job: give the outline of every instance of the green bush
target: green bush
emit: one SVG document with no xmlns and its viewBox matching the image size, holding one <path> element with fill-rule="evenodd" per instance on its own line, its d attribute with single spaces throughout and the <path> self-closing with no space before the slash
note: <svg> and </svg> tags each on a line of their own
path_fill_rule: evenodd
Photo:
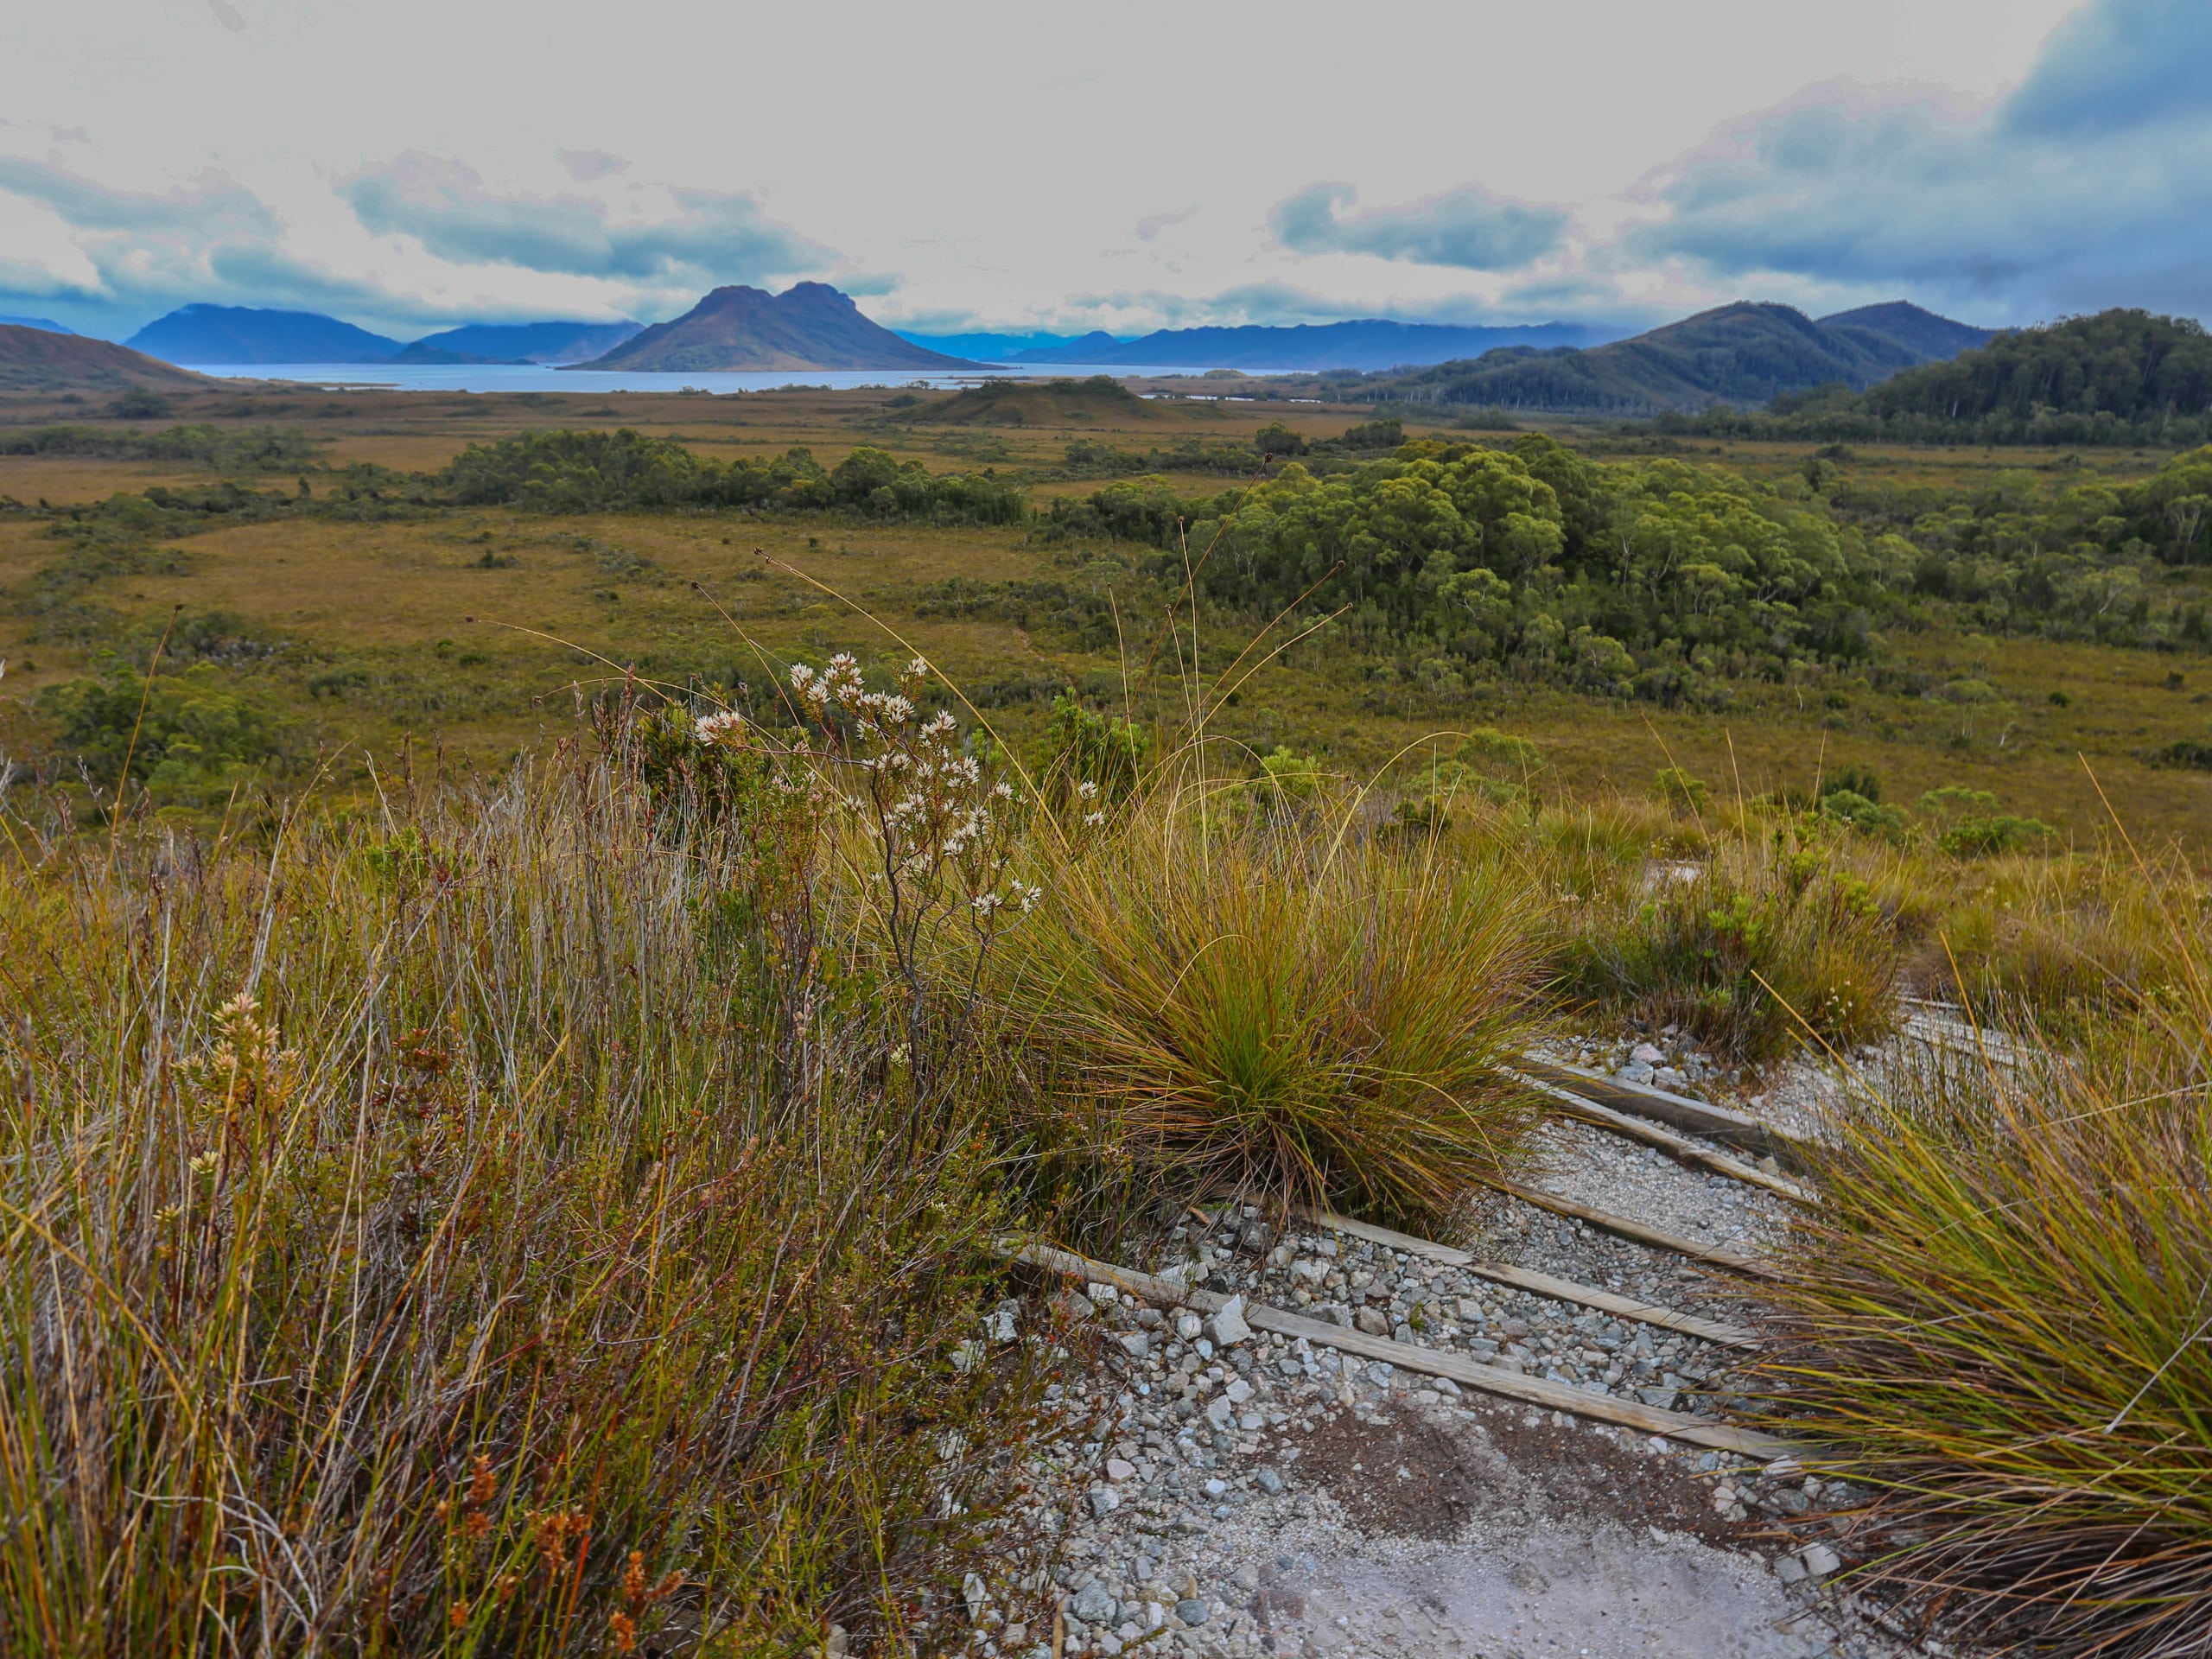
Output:
<svg viewBox="0 0 2212 1659">
<path fill-rule="evenodd" d="M 1701 812 L 1709 797 L 1709 787 L 1703 780 L 1678 767 L 1668 766 L 1658 770 L 1654 775 L 1653 793 L 1656 798 L 1682 814 L 1695 815 Z"/>
<path fill-rule="evenodd" d="M 2002 810 L 1994 792 L 1948 785 L 1923 794 L 1917 804 L 1920 813 L 1931 820 L 1936 842 L 1942 851 L 1960 859 L 1986 858 L 2018 852 L 2056 836 L 2053 827 L 2037 819 L 2017 816 Z"/>
<path fill-rule="evenodd" d="M 1126 801 L 1138 791 L 1152 752 L 1151 736 L 1145 729 L 1119 717 L 1110 717 L 1085 708 L 1071 690 L 1055 696 L 1039 757 L 1039 779 L 1049 799 L 1073 798 L 1096 803 L 1086 810 L 1103 810 Z"/>
<path fill-rule="evenodd" d="M 1910 823 L 1910 816 L 1901 808 L 1879 804 L 1877 799 L 1847 788 L 1824 789 L 1819 803 L 1821 813 L 1863 834 L 1895 842 L 1904 840 Z"/>
<path fill-rule="evenodd" d="M 124 673 L 82 677 L 48 688 L 39 697 L 39 710 L 56 721 L 63 754 L 82 764 L 96 783 L 112 786 L 128 772 L 156 801 L 201 806 L 219 803 L 239 785 L 262 779 L 283 754 L 284 724 L 263 696 L 207 663 L 175 674 L 156 674 L 149 682 Z"/>
<path fill-rule="evenodd" d="M 543 431 L 467 448 L 430 481 L 460 505 L 508 505 L 553 513 L 690 508 L 743 508 L 810 511 L 837 509 L 872 517 L 912 518 L 946 523 L 1011 524 L 1027 517 L 1027 503 L 1019 486 L 986 474 L 938 474 L 871 447 L 858 447 L 833 469 L 825 469 L 803 448 L 778 457 L 721 460 L 699 456 L 678 442 L 623 429 Z"/>
</svg>

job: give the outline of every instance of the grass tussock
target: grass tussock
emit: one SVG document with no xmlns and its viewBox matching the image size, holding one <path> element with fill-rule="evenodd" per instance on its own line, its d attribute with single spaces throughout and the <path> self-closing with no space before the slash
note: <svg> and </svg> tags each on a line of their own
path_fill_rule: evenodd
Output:
<svg viewBox="0 0 2212 1659">
<path fill-rule="evenodd" d="M 1534 1116 L 1528 1096 L 1497 1071 L 1528 1034 L 1537 959 L 1532 895 L 1505 865 L 1351 838 L 1332 812 L 1297 806 L 1272 816 L 1240 799 L 1168 787 L 1072 858 L 1012 957 L 1004 995 L 1022 1039 L 1096 1115 L 1093 1134 L 1114 1157 L 1186 1191 L 1256 1194 L 1445 1224 L 1470 1191 L 1517 1168 Z"/>
<path fill-rule="evenodd" d="M 653 799 L 620 765 L 569 756 L 555 767 L 364 822 L 296 812 L 262 844 L 121 837 L 118 851 L 19 836 L 0 893 L 0 1651 L 27 1654 L 563 1653 L 799 1651 L 841 1621 L 878 1651 L 928 1645 L 965 1566 L 988 1559 L 1032 1418 L 1027 1376 L 965 1350 L 999 1276 L 990 1240 L 1009 1220 L 973 1088 L 966 1107 L 918 1112 L 855 977 L 834 968 L 835 897 L 810 884 L 809 854 Z"/>
<path fill-rule="evenodd" d="M 1820 1170 L 1823 1203 L 1801 1214 L 1784 1300 L 1792 1351 L 1773 1371 L 1787 1388 L 1784 1431 L 1824 1446 L 1833 1463 L 1882 1492 L 1859 1535 L 1876 1554 L 1873 1575 L 1926 1596 L 1929 1606 L 1979 1636 L 2045 1643 L 2033 1650 L 2138 1659 L 2205 1651 L 2212 1637 L 2212 1113 L 2203 1060 L 2212 1018 L 2199 980 L 2184 1017 L 2117 1054 L 2032 1061 L 2018 1071 L 1962 1059 L 1897 1080 L 1841 1118 Z"/>
</svg>

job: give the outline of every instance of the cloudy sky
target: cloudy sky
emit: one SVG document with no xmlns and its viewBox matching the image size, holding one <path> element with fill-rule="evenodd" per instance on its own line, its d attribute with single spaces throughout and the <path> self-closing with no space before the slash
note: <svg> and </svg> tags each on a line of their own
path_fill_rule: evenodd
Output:
<svg viewBox="0 0 2212 1659">
<path fill-rule="evenodd" d="M 1734 297 L 1784 300 L 1817 311 L 1902 296 L 1977 323 L 2021 322 L 2119 303 L 2212 315 L 2212 0 L 1402 0 L 1393 7 L 1135 0 L 1109 7 L 963 1 L 830 8 L 690 0 L 615 8 L 561 0 L 111 0 L 12 10 L 0 67 L 0 314 L 37 315 L 114 337 L 191 300 L 323 310 L 404 338 L 463 321 L 671 316 L 713 284 L 829 280 L 893 327 L 1060 331 L 1379 315 L 1466 321 L 1654 321 Z"/>
</svg>

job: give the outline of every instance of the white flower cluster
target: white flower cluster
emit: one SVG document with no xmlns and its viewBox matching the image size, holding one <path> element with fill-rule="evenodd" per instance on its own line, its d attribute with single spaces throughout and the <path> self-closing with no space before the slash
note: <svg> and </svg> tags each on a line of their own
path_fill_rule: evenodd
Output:
<svg viewBox="0 0 2212 1659">
<path fill-rule="evenodd" d="M 702 716 L 694 722 L 695 739 L 703 747 L 743 747 L 749 723 L 743 715 L 734 710 L 725 710 Z"/>
</svg>

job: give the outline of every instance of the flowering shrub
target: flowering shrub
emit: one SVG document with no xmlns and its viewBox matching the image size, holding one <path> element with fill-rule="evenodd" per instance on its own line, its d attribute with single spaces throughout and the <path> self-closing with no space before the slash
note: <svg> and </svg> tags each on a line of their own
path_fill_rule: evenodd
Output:
<svg viewBox="0 0 2212 1659">
<path fill-rule="evenodd" d="M 869 690 L 855 658 L 839 652 L 823 671 L 796 664 L 789 672 L 790 687 L 805 722 L 796 739 L 774 734 L 735 709 L 700 716 L 693 730 L 701 745 L 727 752 L 761 751 L 776 766 L 779 789 L 806 799 L 833 833 L 840 822 L 859 832 L 854 859 L 889 969 L 904 988 L 905 1057 L 919 1079 L 931 1077 L 971 1014 L 982 963 L 1005 927 L 1035 907 L 1043 892 L 1014 873 L 1020 822 L 1014 788 L 962 745 L 956 719 L 947 711 L 924 715 L 919 703 L 930 667 L 918 658 L 899 669 L 891 691 Z M 950 1021 L 939 1027 L 932 986 L 942 979 L 962 986 Z"/>
</svg>

